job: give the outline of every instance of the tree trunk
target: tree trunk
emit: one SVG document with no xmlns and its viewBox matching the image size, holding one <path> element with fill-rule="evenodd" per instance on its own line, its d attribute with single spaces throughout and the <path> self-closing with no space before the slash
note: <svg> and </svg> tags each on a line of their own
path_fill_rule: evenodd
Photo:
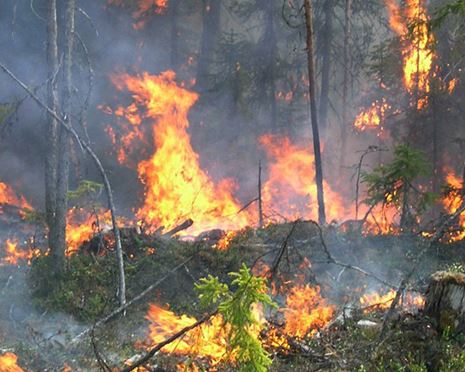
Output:
<svg viewBox="0 0 465 372">
<path fill-rule="evenodd" d="M 345 13 L 344 36 L 344 74 L 343 81 L 342 104 L 342 112 L 341 135 L 341 146 L 340 151 L 339 166 L 342 171 L 345 166 L 344 161 L 346 156 L 347 146 L 347 138 L 348 116 L 348 91 L 350 75 L 350 67 L 351 65 L 349 49 L 350 51 L 351 25 L 350 20 L 351 16 L 352 0 L 345 0 Z"/>
<path fill-rule="evenodd" d="M 68 206 L 69 159 L 70 143 L 70 137 L 68 132 L 62 127 L 60 127 L 59 160 L 57 180 L 56 222 L 57 232 L 57 248 L 55 255 L 57 261 L 64 264 L 64 260 L 66 248 L 66 221 Z M 63 113 L 66 124 L 71 127 L 72 123 L 71 119 L 72 113 L 72 97 L 73 81 L 72 77 L 73 55 L 75 32 L 75 0 L 67 0 L 65 10 L 64 56 L 63 101 Z"/>
<path fill-rule="evenodd" d="M 202 13 L 203 19 L 203 25 L 201 45 L 198 59 L 197 72 L 197 86 L 200 90 L 204 90 L 207 84 L 210 66 L 214 56 L 215 50 L 217 46 L 220 33 L 221 7 L 221 0 L 203 0 L 203 9 Z"/>
<path fill-rule="evenodd" d="M 465 331 L 465 275 L 460 273 L 439 271 L 433 274 L 426 294 L 425 307 L 424 311 L 427 316 L 434 320 L 439 331 L 441 332 L 448 329 L 456 333 Z"/>
<path fill-rule="evenodd" d="M 327 121 L 328 115 L 329 94 L 330 86 L 330 81 L 331 63 L 332 59 L 331 54 L 332 34 L 333 22 L 333 0 L 326 0 L 324 6 L 325 23 L 323 28 L 322 49 L 322 62 L 321 87 L 319 107 L 319 121 L 321 128 L 325 129 L 328 125 Z"/>
<path fill-rule="evenodd" d="M 318 219 L 320 224 L 326 224 L 326 217 L 324 201 L 323 178 L 322 162 L 320 144 L 316 99 L 315 98 L 315 82 L 313 36 L 313 24 L 312 5 L 311 0 L 304 0 L 307 36 L 308 70 L 310 103 L 311 109 L 311 121 L 313 137 L 313 141 L 315 160 L 315 167 L 318 204 Z"/>
<path fill-rule="evenodd" d="M 52 257 L 61 257 L 55 255 L 58 249 L 57 242 L 57 233 L 55 221 L 56 213 L 57 180 L 58 158 L 58 142 L 59 128 L 57 120 L 49 115 L 47 134 L 47 143 L 48 151 L 46 155 L 45 180 L 45 201 L 46 219 L 48 230 L 48 242 Z M 57 82 L 56 77 L 58 73 L 59 64 L 58 59 L 58 46 L 57 42 L 58 38 L 57 9 L 56 0 L 48 0 L 47 13 L 47 59 L 48 69 L 47 98 L 47 104 L 53 111 L 58 112 L 58 99 Z M 58 261 L 55 266 L 59 267 L 62 264 Z"/>
</svg>

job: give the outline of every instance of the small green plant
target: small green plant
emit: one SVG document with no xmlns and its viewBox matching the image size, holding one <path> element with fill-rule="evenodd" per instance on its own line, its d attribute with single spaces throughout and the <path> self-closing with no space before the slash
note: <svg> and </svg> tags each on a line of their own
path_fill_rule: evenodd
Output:
<svg viewBox="0 0 465 372">
<path fill-rule="evenodd" d="M 102 191 L 103 185 L 89 180 L 82 180 L 76 190 L 72 190 L 68 191 L 68 198 L 72 200 L 90 196 L 97 194 L 98 194 Z"/>
<path fill-rule="evenodd" d="M 400 211 L 400 229 L 412 228 L 415 221 L 415 214 L 418 215 L 434 202 L 435 196 L 433 193 L 421 191 L 414 184 L 419 177 L 428 175 L 430 171 L 429 165 L 423 153 L 406 145 L 397 145 L 394 150 L 394 157 L 391 163 L 377 167 L 371 172 L 363 172 L 361 181 L 367 185 L 367 196 L 365 203 L 372 206 L 381 204 L 383 208 L 388 207 L 393 207 Z"/>
<path fill-rule="evenodd" d="M 266 293 L 267 289 L 265 279 L 253 276 L 248 268 L 243 264 L 239 272 L 228 273 L 232 279 L 231 286 L 236 289 L 232 291 L 227 284 L 220 282 L 218 278 L 210 275 L 206 278 L 201 279 L 199 284 L 195 284 L 202 307 L 217 305 L 219 314 L 221 314 L 226 325 L 230 326 L 228 356 L 233 355 L 241 371 L 253 371 L 263 372 L 267 371 L 272 361 L 259 340 L 257 332 L 252 331 L 254 327 L 259 327 L 259 323 L 253 311 L 253 306 L 259 304 L 267 306 L 275 306 L 271 299 Z"/>
</svg>

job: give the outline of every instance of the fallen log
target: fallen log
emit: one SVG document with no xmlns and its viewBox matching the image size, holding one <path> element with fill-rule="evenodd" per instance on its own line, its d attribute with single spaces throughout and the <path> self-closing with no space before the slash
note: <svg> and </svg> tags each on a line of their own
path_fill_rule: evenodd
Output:
<svg viewBox="0 0 465 372">
<path fill-rule="evenodd" d="M 166 237 L 171 237 L 179 232 L 187 229 L 192 226 L 194 222 L 192 219 L 188 219 L 181 224 L 175 227 L 161 236 Z"/>
<path fill-rule="evenodd" d="M 440 271 L 435 273 L 431 276 L 430 283 L 426 293 L 425 308 L 423 312 L 432 319 L 440 332 L 449 329 L 455 333 L 461 332 L 465 330 L 465 274 L 454 272 Z"/>
</svg>

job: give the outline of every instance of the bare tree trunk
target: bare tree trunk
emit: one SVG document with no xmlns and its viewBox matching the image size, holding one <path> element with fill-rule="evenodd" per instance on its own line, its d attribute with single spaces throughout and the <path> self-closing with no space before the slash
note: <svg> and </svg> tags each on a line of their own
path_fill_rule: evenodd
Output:
<svg viewBox="0 0 465 372">
<path fill-rule="evenodd" d="M 259 161 L 258 183 L 258 202 L 259 222 L 259 226 L 261 229 L 264 225 L 263 215 L 262 196 L 262 170 L 261 161 Z"/>
<path fill-rule="evenodd" d="M 321 87 L 319 107 L 319 113 L 320 125 L 324 130 L 327 126 L 329 97 L 330 83 L 331 61 L 332 61 L 331 54 L 331 50 L 333 26 L 333 10 L 334 6 L 333 4 L 334 0 L 326 0 L 324 6 L 325 23 L 323 28 L 322 49 L 322 62 Z"/>
<path fill-rule="evenodd" d="M 48 114 L 56 120 L 60 124 L 61 128 L 65 128 L 74 139 L 79 146 L 89 154 L 96 166 L 103 179 L 105 189 L 107 196 L 108 206 L 110 210 L 112 220 L 112 224 L 116 243 L 116 252 L 119 275 L 119 285 L 118 290 L 119 294 L 120 306 L 124 307 L 126 300 L 125 293 L 126 293 L 124 269 L 124 264 L 122 252 L 121 238 L 116 219 L 116 212 L 113 199 L 113 195 L 110 183 L 104 168 L 98 157 L 87 142 L 82 141 L 76 131 L 72 127 L 68 125 L 66 121 L 61 118 L 56 111 L 51 110 L 33 91 L 13 74 L 7 67 L 0 63 L 0 69 L 4 71 L 9 76 L 23 89 L 28 93 L 39 106 L 46 110 Z"/>
<path fill-rule="evenodd" d="M 54 254 L 56 260 L 59 265 L 58 270 L 64 269 L 64 262 L 66 247 L 66 224 L 68 205 L 69 160 L 70 142 L 70 138 L 68 133 L 62 126 L 60 129 L 57 183 L 56 214 L 55 224 L 57 229 L 56 236 L 56 240 L 57 248 Z M 75 0 L 67 0 L 65 7 L 64 46 L 64 63 L 63 92 L 63 115 L 68 126 L 72 126 L 71 115 L 72 117 L 72 73 L 75 24 Z"/>
<path fill-rule="evenodd" d="M 320 224 L 322 225 L 326 223 L 326 217 L 324 200 L 323 179 L 322 163 L 320 143 L 318 123 L 317 106 L 315 96 L 315 78 L 314 59 L 313 36 L 313 24 L 312 5 L 311 0 L 304 0 L 307 36 L 308 69 L 310 102 L 311 110 L 311 123 L 312 127 L 315 162 L 316 184 L 317 188 L 318 210 L 318 219 Z"/>
<path fill-rule="evenodd" d="M 203 9 L 202 13 L 203 19 L 203 24 L 202 37 L 197 69 L 197 87 L 202 90 L 205 89 L 207 78 L 209 74 L 209 68 L 213 59 L 215 50 L 217 46 L 220 33 L 221 7 L 222 3 L 221 0 L 203 0 Z"/>
<path fill-rule="evenodd" d="M 352 0 L 345 0 L 345 14 L 344 37 L 344 76 L 343 81 L 342 104 L 341 142 L 339 165 L 341 171 L 344 166 L 344 160 L 346 155 L 347 147 L 347 137 L 348 115 L 348 91 L 350 75 L 350 67 L 351 65 L 349 49 L 350 51 L 351 25 L 350 20 L 351 16 Z"/>
<path fill-rule="evenodd" d="M 58 142 L 59 128 L 58 123 L 53 116 L 49 116 L 47 135 L 47 141 L 48 151 L 46 156 L 45 179 L 45 201 L 46 219 L 48 230 L 48 241 L 52 256 L 55 257 L 55 253 L 58 249 L 57 244 L 57 233 L 55 221 L 56 213 L 57 179 L 58 159 Z M 47 104 L 53 111 L 58 112 L 58 101 L 57 82 L 56 77 L 58 73 L 59 64 L 58 59 L 58 46 L 57 42 L 58 38 L 57 11 L 57 7 L 56 0 L 48 0 L 47 9 L 47 61 L 48 65 Z M 58 261 L 55 266 L 59 267 L 62 264 Z"/>
</svg>

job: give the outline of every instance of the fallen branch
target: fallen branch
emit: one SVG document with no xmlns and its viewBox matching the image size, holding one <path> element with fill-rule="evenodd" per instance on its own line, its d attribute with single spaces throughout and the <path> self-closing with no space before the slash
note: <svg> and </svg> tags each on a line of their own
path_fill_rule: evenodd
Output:
<svg viewBox="0 0 465 372">
<path fill-rule="evenodd" d="M 281 263 L 282 258 L 288 247 L 289 240 L 293 234 L 299 222 L 302 222 L 298 219 L 293 223 L 291 228 L 288 234 L 282 244 L 273 264 L 272 268 L 270 271 L 270 275 L 269 279 L 272 280 L 276 273 L 279 267 L 280 261 Z"/>
<path fill-rule="evenodd" d="M 179 232 L 187 229 L 192 226 L 194 222 L 192 219 L 188 219 L 181 224 L 175 227 L 166 233 L 165 233 L 161 236 L 166 237 L 171 237 Z"/>
<path fill-rule="evenodd" d="M 47 111 L 47 113 L 65 128 L 67 132 L 71 134 L 80 147 L 88 153 L 94 162 L 100 173 L 103 179 L 106 192 L 108 205 L 111 214 L 112 224 L 116 245 L 116 252 L 119 274 L 119 280 L 118 295 L 120 306 L 124 306 L 126 302 L 126 289 L 122 248 L 120 233 L 117 225 L 115 208 L 113 200 L 113 195 L 110 183 L 105 170 L 99 158 L 87 142 L 82 141 L 77 132 L 70 126 L 53 110 L 46 104 L 25 84 L 12 73 L 7 67 L 0 63 L 0 68 L 24 90 L 28 93 L 33 100 L 40 106 Z"/>
<path fill-rule="evenodd" d="M 188 332 L 200 326 L 209 320 L 213 317 L 218 314 L 218 308 L 216 310 L 206 315 L 199 320 L 193 324 L 184 328 L 162 342 L 158 344 L 153 348 L 143 357 L 138 360 L 132 365 L 122 369 L 121 372 L 129 372 L 145 364 L 159 351 L 164 347 L 169 344 L 175 341 L 186 334 Z"/>
<path fill-rule="evenodd" d="M 191 256 L 185 260 L 181 263 L 173 268 L 161 278 L 154 283 L 148 287 L 142 292 L 131 300 L 127 302 L 124 306 L 121 306 L 103 318 L 96 322 L 93 328 L 99 327 L 106 323 L 117 315 L 123 312 L 132 305 L 139 301 L 144 297 L 150 292 L 157 287 L 169 277 L 178 270 L 193 259 L 194 256 Z M 77 342 L 81 338 L 93 330 L 89 328 L 79 334 L 71 341 L 72 343 Z"/>
<path fill-rule="evenodd" d="M 333 258 L 327 246 L 323 236 L 323 232 L 320 225 L 316 221 L 310 220 L 306 222 L 308 222 L 316 226 L 319 232 L 319 237 L 325 253 L 327 257 L 327 261 L 315 261 L 315 263 L 320 263 L 333 264 L 341 267 L 346 269 L 350 269 L 355 271 L 365 276 L 373 278 L 384 285 L 394 289 L 398 287 L 388 282 L 384 279 L 371 272 L 369 272 L 357 266 L 341 262 Z"/>
</svg>

